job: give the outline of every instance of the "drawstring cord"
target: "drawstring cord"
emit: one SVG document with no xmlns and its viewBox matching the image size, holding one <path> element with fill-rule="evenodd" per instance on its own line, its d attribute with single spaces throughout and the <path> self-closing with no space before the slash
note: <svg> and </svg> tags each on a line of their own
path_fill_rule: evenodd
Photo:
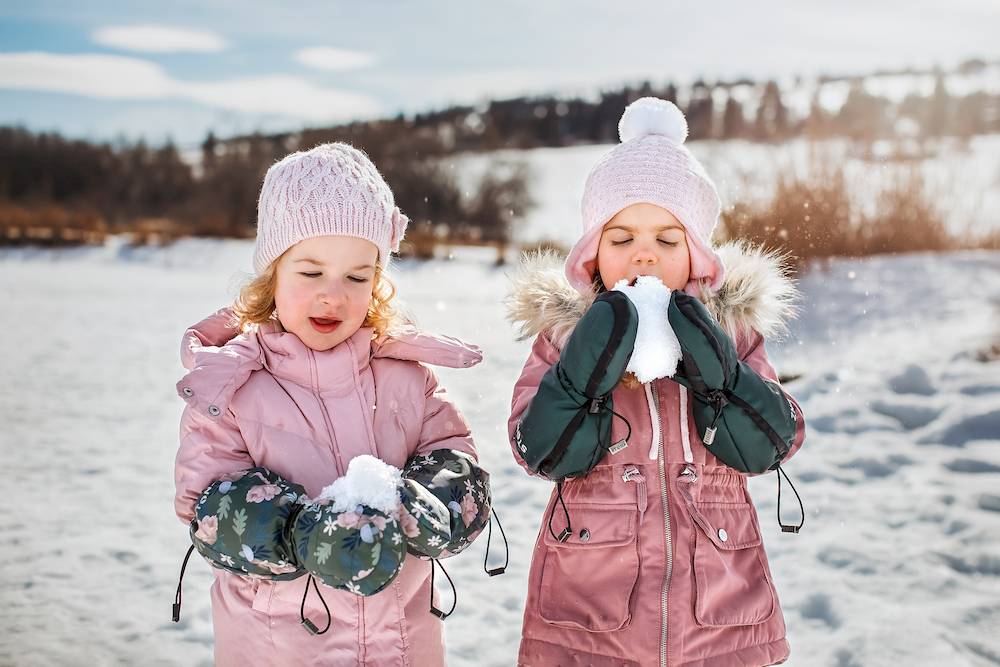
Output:
<svg viewBox="0 0 1000 667">
<path fill-rule="evenodd" d="M 626 447 L 632 435 L 632 428 L 630 422 L 622 415 L 610 407 L 606 407 L 614 417 L 617 417 L 623 421 L 627 429 L 627 434 L 623 439 L 609 446 L 607 449 L 613 454 L 617 453 Z"/>
<path fill-rule="evenodd" d="M 452 579 L 445 568 L 440 563 L 437 559 L 431 558 L 432 566 L 430 593 L 431 597 L 430 612 L 443 620 L 447 619 L 454 611 L 457 605 L 457 590 Z M 453 595 L 453 602 L 449 611 L 445 612 L 434 605 L 433 597 L 434 593 L 435 570 L 435 566 L 440 567 L 442 571 L 445 575 L 452 589 Z"/>
<path fill-rule="evenodd" d="M 332 622 L 332 617 L 329 608 L 318 587 L 312 574 L 308 574 L 306 584 L 300 606 L 300 621 L 311 634 L 316 635 L 322 635 L 328 631 Z M 326 613 L 327 619 L 326 625 L 322 631 L 309 619 L 305 617 L 305 604 L 311 584 L 322 603 Z"/>
<path fill-rule="evenodd" d="M 790 479 L 779 464 L 776 468 L 778 472 L 777 516 L 778 522 L 782 532 L 794 533 L 798 533 L 804 524 L 805 515 L 802 500 Z M 781 477 L 783 474 L 796 496 L 800 509 L 800 519 L 798 525 L 786 524 L 782 523 L 780 510 L 781 504 Z"/>
<path fill-rule="evenodd" d="M 484 570 L 490 577 L 505 573 L 504 572 L 509 563 L 509 547 L 507 539 L 498 515 L 494 507 L 490 509 L 492 513 L 488 526 L 488 532 L 486 550 L 486 554 L 484 557 Z M 505 556 L 504 564 L 500 567 L 492 568 L 488 568 L 488 558 L 490 549 L 492 530 L 492 523 L 495 518 L 502 537 L 504 542 Z"/>
<path fill-rule="evenodd" d="M 562 496 L 562 489 L 563 481 L 556 482 L 557 494 L 557 500 L 562 506 L 567 525 L 557 536 L 553 530 L 552 525 L 552 521 L 557 503 L 554 502 L 550 511 L 548 519 L 548 529 L 553 538 L 559 542 L 565 542 L 572 533 L 571 523 L 569 514 Z"/>
<path fill-rule="evenodd" d="M 188 549 L 184 558 L 180 572 L 172 610 L 172 618 L 173 622 L 179 622 L 182 599 L 182 583 L 186 567 L 190 557 L 194 549 L 193 543 Z"/>
</svg>

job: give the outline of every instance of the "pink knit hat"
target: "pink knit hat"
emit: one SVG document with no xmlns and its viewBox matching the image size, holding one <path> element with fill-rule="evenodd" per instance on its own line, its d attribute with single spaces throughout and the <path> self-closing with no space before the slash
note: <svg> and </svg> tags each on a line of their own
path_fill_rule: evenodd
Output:
<svg viewBox="0 0 1000 667">
<path fill-rule="evenodd" d="M 395 205 L 392 192 L 371 160 L 362 152 L 347 144 L 338 142 L 319 145 L 308 151 L 292 153 L 270 167 L 265 176 L 258 203 L 257 235 L 253 261 L 257 274 L 263 273 L 272 262 L 299 241 L 318 236 L 335 235 L 352 236 L 368 240 L 378 247 L 380 264 L 387 265 L 391 251 L 398 251 L 409 220 Z"/>
<path fill-rule="evenodd" d="M 691 262 L 690 279 L 684 290 L 697 297 L 700 286 L 714 293 L 721 287 L 725 272 L 722 262 L 711 246 L 710 239 L 720 214 L 721 204 L 715 187 L 699 162 L 683 144 L 688 132 L 685 116 L 673 103 L 657 98 L 647 97 L 636 100 L 626 108 L 619 122 L 620 144 L 604 155 L 592 169 L 586 182 L 582 205 L 584 233 L 572 249 L 566 261 L 565 272 L 570 283 L 581 292 L 591 292 L 596 271 L 598 246 L 604 225 L 627 206 L 638 203 L 648 203 L 667 209 L 684 225 Z"/>
</svg>

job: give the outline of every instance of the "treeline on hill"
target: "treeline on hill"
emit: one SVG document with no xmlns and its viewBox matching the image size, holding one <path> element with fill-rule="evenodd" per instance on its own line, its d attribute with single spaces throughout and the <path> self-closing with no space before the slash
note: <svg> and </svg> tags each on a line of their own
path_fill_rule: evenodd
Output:
<svg viewBox="0 0 1000 667">
<path fill-rule="evenodd" d="M 416 115 L 412 121 L 413 128 L 434 130 L 443 137 L 445 146 L 454 151 L 567 146 L 579 144 L 617 142 L 617 123 L 625 105 L 642 96 L 655 96 L 679 103 L 688 119 L 689 139 L 744 139 L 756 141 L 780 141 L 799 136 L 819 138 L 843 137 L 863 142 L 896 137 L 903 131 L 919 138 L 963 137 L 1000 132 L 1000 94 L 981 91 L 961 96 L 948 92 L 946 71 L 899 70 L 854 77 L 821 77 L 817 82 L 807 115 L 795 115 L 786 100 L 788 94 L 774 81 L 760 83 L 745 79 L 715 82 L 695 81 L 681 101 L 675 84 L 657 87 L 650 83 L 601 94 L 595 101 L 554 97 L 527 97 L 491 102 L 483 108 L 468 106 Z M 898 102 L 867 92 L 866 80 L 898 76 L 933 76 L 936 84 L 931 95 L 910 94 Z M 825 86 L 848 86 L 846 100 L 837 112 L 829 112 L 820 102 Z M 975 74 L 989 65 L 981 60 L 968 60 L 952 73 L 958 75 Z"/>
<path fill-rule="evenodd" d="M 211 135 L 203 142 L 199 164 L 188 164 L 173 143 L 151 148 L 143 142 L 114 145 L 67 139 L 56 134 L 33 133 L 20 128 L 0 128 L 0 244 L 64 245 L 101 242 L 108 233 L 131 233 L 136 243 L 165 242 L 184 236 L 244 237 L 253 235 L 258 193 L 266 168 L 286 154 L 328 141 L 345 140 L 366 151 L 384 174 L 400 206 L 412 220 L 407 252 L 426 256 L 443 236 L 454 242 L 508 244 L 513 220 L 532 205 L 527 193 L 527 172 L 523 166 L 498 163 L 489 169 L 474 188 L 466 194 L 446 167 L 427 157 L 446 154 L 435 138 L 410 135 L 391 120 L 283 135 L 254 135 L 235 141 L 218 141 Z"/>
<path fill-rule="evenodd" d="M 322 142 L 344 140 L 366 151 L 386 177 L 401 207 L 413 220 L 406 249 L 410 254 L 429 256 L 438 242 L 509 244 L 514 222 L 532 206 L 525 165 L 494 164 L 472 188 L 462 187 L 441 158 L 458 152 L 616 141 L 618 120 L 625 105 L 642 96 L 654 95 L 679 102 L 687 114 L 691 140 L 741 138 L 760 141 L 781 141 L 797 136 L 849 138 L 863 144 L 884 137 L 899 137 L 901 123 L 915 137 L 969 136 L 1000 131 L 1000 95 L 980 91 L 961 97 L 948 93 L 945 72 L 936 72 L 937 84 L 931 96 L 911 95 L 896 103 L 866 92 L 865 77 L 821 80 L 808 116 L 793 116 L 777 82 L 696 82 L 680 100 L 674 84 L 658 88 L 649 83 L 604 93 L 594 100 L 536 97 L 494 101 L 482 107 L 460 107 L 403 117 L 269 135 L 256 134 L 220 140 L 210 133 L 201 145 L 200 160 L 184 159 L 175 144 L 153 147 L 141 142 L 95 143 L 17 128 L 0 128 L 0 244 L 68 244 L 101 242 L 107 233 L 130 232 L 137 243 L 165 242 L 180 236 L 252 236 L 260 183 L 268 166 L 291 151 L 307 149 Z M 835 113 L 826 112 L 818 101 L 823 85 L 850 85 L 844 105 Z M 987 64 L 968 60 L 955 73 L 972 75 Z M 908 71 L 873 75 L 919 75 Z M 739 211 L 745 227 L 748 213 Z M 750 108 L 741 98 L 755 101 Z"/>
</svg>

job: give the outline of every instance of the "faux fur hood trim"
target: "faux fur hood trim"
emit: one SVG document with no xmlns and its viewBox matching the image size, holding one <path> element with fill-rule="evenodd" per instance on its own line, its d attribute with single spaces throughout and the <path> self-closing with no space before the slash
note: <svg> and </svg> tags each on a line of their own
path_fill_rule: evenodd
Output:
<svg viewBox="0 0 1000 667">
<path fill-rule="evenodd" d="M 787 322 L 797 316 L 796 302 L 800 295 L 791 277 L 787 263 L 787 255 L 742 241 L 733 241 L 715 248 L 725 267 L 724 283 L 715 295 L 703 291 L 699 297 L 726 332 L 735 340 L 740 331 L 749 328 L 758 332 L 766 339 L 779 338 L 788 333 Z M 511 287 L 504 301 L 508 320 L 517 328 L 518 340 L 525 340 L 546 331 L 556 346 L 561 348 L 596 296 L 596 292 L 581 293 L 571 286 L 564 274 L 564 259 L 554 252 L 526 253 L 511 277 Z"/>
</svg>

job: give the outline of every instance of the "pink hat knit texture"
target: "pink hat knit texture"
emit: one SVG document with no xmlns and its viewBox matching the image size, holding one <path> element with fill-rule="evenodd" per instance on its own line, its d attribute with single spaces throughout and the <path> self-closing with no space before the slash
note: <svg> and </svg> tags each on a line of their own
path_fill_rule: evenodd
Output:
<svg viewBox="0 0 1000 667">
<path fill-rule="evenodd" d="M 603 156 L 592 169 L 586 182 L 582 204 L 583 234 L 569 254 L 565 268 L 567 278 L 576 289 L 585 292 L 591 290 L 595 272 L 598 247 L 603 226 L 624 208 L 637 203 L 653 204 L 668 210 L 684 225 L 691 261 L 690 280 L 685 289 L 693 294 L 702 286 L 713 292 L 721 287 L 725 271 L 723 264 L 711 246 L 710 240 L 720 214 L 721 204 L 715 186 L 698 161 L 683 144 L 687 134 L 687 124 L 683 114 L 673 103 L 656 98 L 640 98 L 627 107 L 619 123 L 620 144 Z"/>
<path fill-rule="evenodd" d="M 409 220 L 395 205 L 391 190 L 371 160 L 362 152 L 346 143 L 325 143 L 309 150 L 292 153 L 270 167 L 265 176 L 258 203 L 257 235 L 253 261 L 257 274 L 263 273 L 271 263 L 296 243 L 312 237 L 332 235 L 352 236 L 368 240 L 379 249 L 379 263 L 386 265 L 391 251 L 397 251 Z"/>
</svg>

